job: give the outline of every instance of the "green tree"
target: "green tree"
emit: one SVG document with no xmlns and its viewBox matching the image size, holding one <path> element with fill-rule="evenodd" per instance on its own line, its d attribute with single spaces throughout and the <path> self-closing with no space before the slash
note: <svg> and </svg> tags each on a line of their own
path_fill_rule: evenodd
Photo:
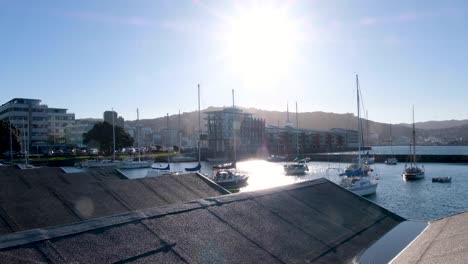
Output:
<svg viewBox="0 0 468 264">
<path fill-rule="evenodd" d="M 8 121 L 6 121 L 0 120 L 0 153 L 10 152 L 10 125 Z M 20 151 L 21 147 L 19 135 L 19 130 L 12 126 L 12 147 L 13 151 Z"/>
<path fill-rule="evenodd" d="M 113 126 L 106 122 L 101 122 L 96 124 L 89 132 L 83 134 L 83 140 L 84 144 L 92 147 L 96 147 L 103 151 L 107 154 L 112 154 L 113 148 Z M 115 126 L 115 133 L 116 149 L 118 149 L 132 146 L 134 141 L 132 137 L 121 127 Z"/>
</svg>

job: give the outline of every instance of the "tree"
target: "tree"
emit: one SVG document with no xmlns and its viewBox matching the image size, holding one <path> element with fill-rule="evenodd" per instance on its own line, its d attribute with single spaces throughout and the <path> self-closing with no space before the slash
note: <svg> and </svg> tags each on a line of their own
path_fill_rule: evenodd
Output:
<svg viewBox="0 0 468 264">
<path fill-rule="evenodd" d="M 107 154 L 112 154 L 113 150 L 113 126 L 106 122 L 101 122 L 96 124 L 89 132 L 83 134 L 83 141 L 86 145 L 99 148 L 99 149 Z M 134 141 L 132 137 L 121 127 L 115 126 L 115 135 L 116 149 L 132 146 Z"/>
<path fill-rule="evenodd" d="M 10 152 L 10 125 L 8 121 L 6 121 L 0 120 L 0 153 Z M 21 147 L 19 135 L 19 130 L 13 126 L 12 127 L 12 147 L 13 151 L 20 151 Z"/>
</svg>

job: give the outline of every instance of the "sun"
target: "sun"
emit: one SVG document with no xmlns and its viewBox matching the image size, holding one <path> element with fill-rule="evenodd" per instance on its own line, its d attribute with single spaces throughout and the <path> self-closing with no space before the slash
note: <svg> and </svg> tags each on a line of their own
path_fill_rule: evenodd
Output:
<svg viewBox="0 0 468 264">
<path fill-rule="evenodd" d="M 229 20 L 226 41 L 227 52 L 230 63 L 234 71 L 241 79 L 244 83 L 252 88 L 268 87 L 279 81 L 290 73 L 291 65 L 295 59 L 300 34 L 299 33 L 297 22 L 289 16 L 287 8 L 282 8 L 270 6 L 257 6 L 246 9 L 243 9 L 239 15 Z"/>
</svg>

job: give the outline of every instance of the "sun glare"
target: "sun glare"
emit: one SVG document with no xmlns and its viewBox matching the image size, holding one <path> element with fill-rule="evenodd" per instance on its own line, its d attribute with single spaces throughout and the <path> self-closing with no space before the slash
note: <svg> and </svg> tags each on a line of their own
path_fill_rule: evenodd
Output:
<svg viewBox="0 0 468 264">
<path fill-rule="evenodd" d="M 230 20 L 227 38 L 228 55 L 231 61 L 233 69 L 248 86 L 259 88 L 263 86 L 269 86 L 274 82 L 278 82 L 288 74 L 289 67 L 294 59 L 299 35 L 296 24 L 292 18 L 288 16 L 287 9 L 262 6 L 245 10 L 237 17 Z"/>
</svg>

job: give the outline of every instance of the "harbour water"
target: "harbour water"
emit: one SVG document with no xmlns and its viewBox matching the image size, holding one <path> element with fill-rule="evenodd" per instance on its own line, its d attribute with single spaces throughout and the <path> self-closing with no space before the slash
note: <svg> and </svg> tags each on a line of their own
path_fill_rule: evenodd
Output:
<svg viewBox="0 0 468 264">
<path fill-rule="evenodd" d="M 465 196 L 468 192 L 468 165 L 462 164 L 427 163 L 423 164 L 426 170 L 426 176 L 424 180 L 406 182 L 400 177 L 406 163 L 401 163 L 393 166 L 382 164 L 374 164 L 373 167 L 380 177 L 380 182 L 376 194 L 368 197 L 368 199 L 408 219 L 414 220 L 429 221 L 468 210 L 468 200 Z M 335 182 L 339 182 L 339 171 L 345 169 L 348 163 L 308 162 L 309 172 L 304 176 L 286 176 L 283 170 L 284 163 L 273 163 L 263 160 L 249 160 L 238 162 L 238 169 L 247 173 L 250 177 L 247 185 L 238 191 L 243 192 L 248 192 L 300 182 L 324 177 Z M 148 169 L 121 170 L 129 178 L 138 178 L 145 177 Z M 171 163 L 171 171 L 183 172 L 185 168 L 197 166 L 195 162 L 189 163 Z M 452 177 L 452 183 L 435 183 L 431 182 L 431 177 L 444 177 L 447 176 Z M 202 173 L 212 176 L 211 163 L 202 162 Z M 152 166 L 167 166 L 163 164 L 156 163 Z M 70 173 L 75 169 L 69 169 Z"/>
</svg>

